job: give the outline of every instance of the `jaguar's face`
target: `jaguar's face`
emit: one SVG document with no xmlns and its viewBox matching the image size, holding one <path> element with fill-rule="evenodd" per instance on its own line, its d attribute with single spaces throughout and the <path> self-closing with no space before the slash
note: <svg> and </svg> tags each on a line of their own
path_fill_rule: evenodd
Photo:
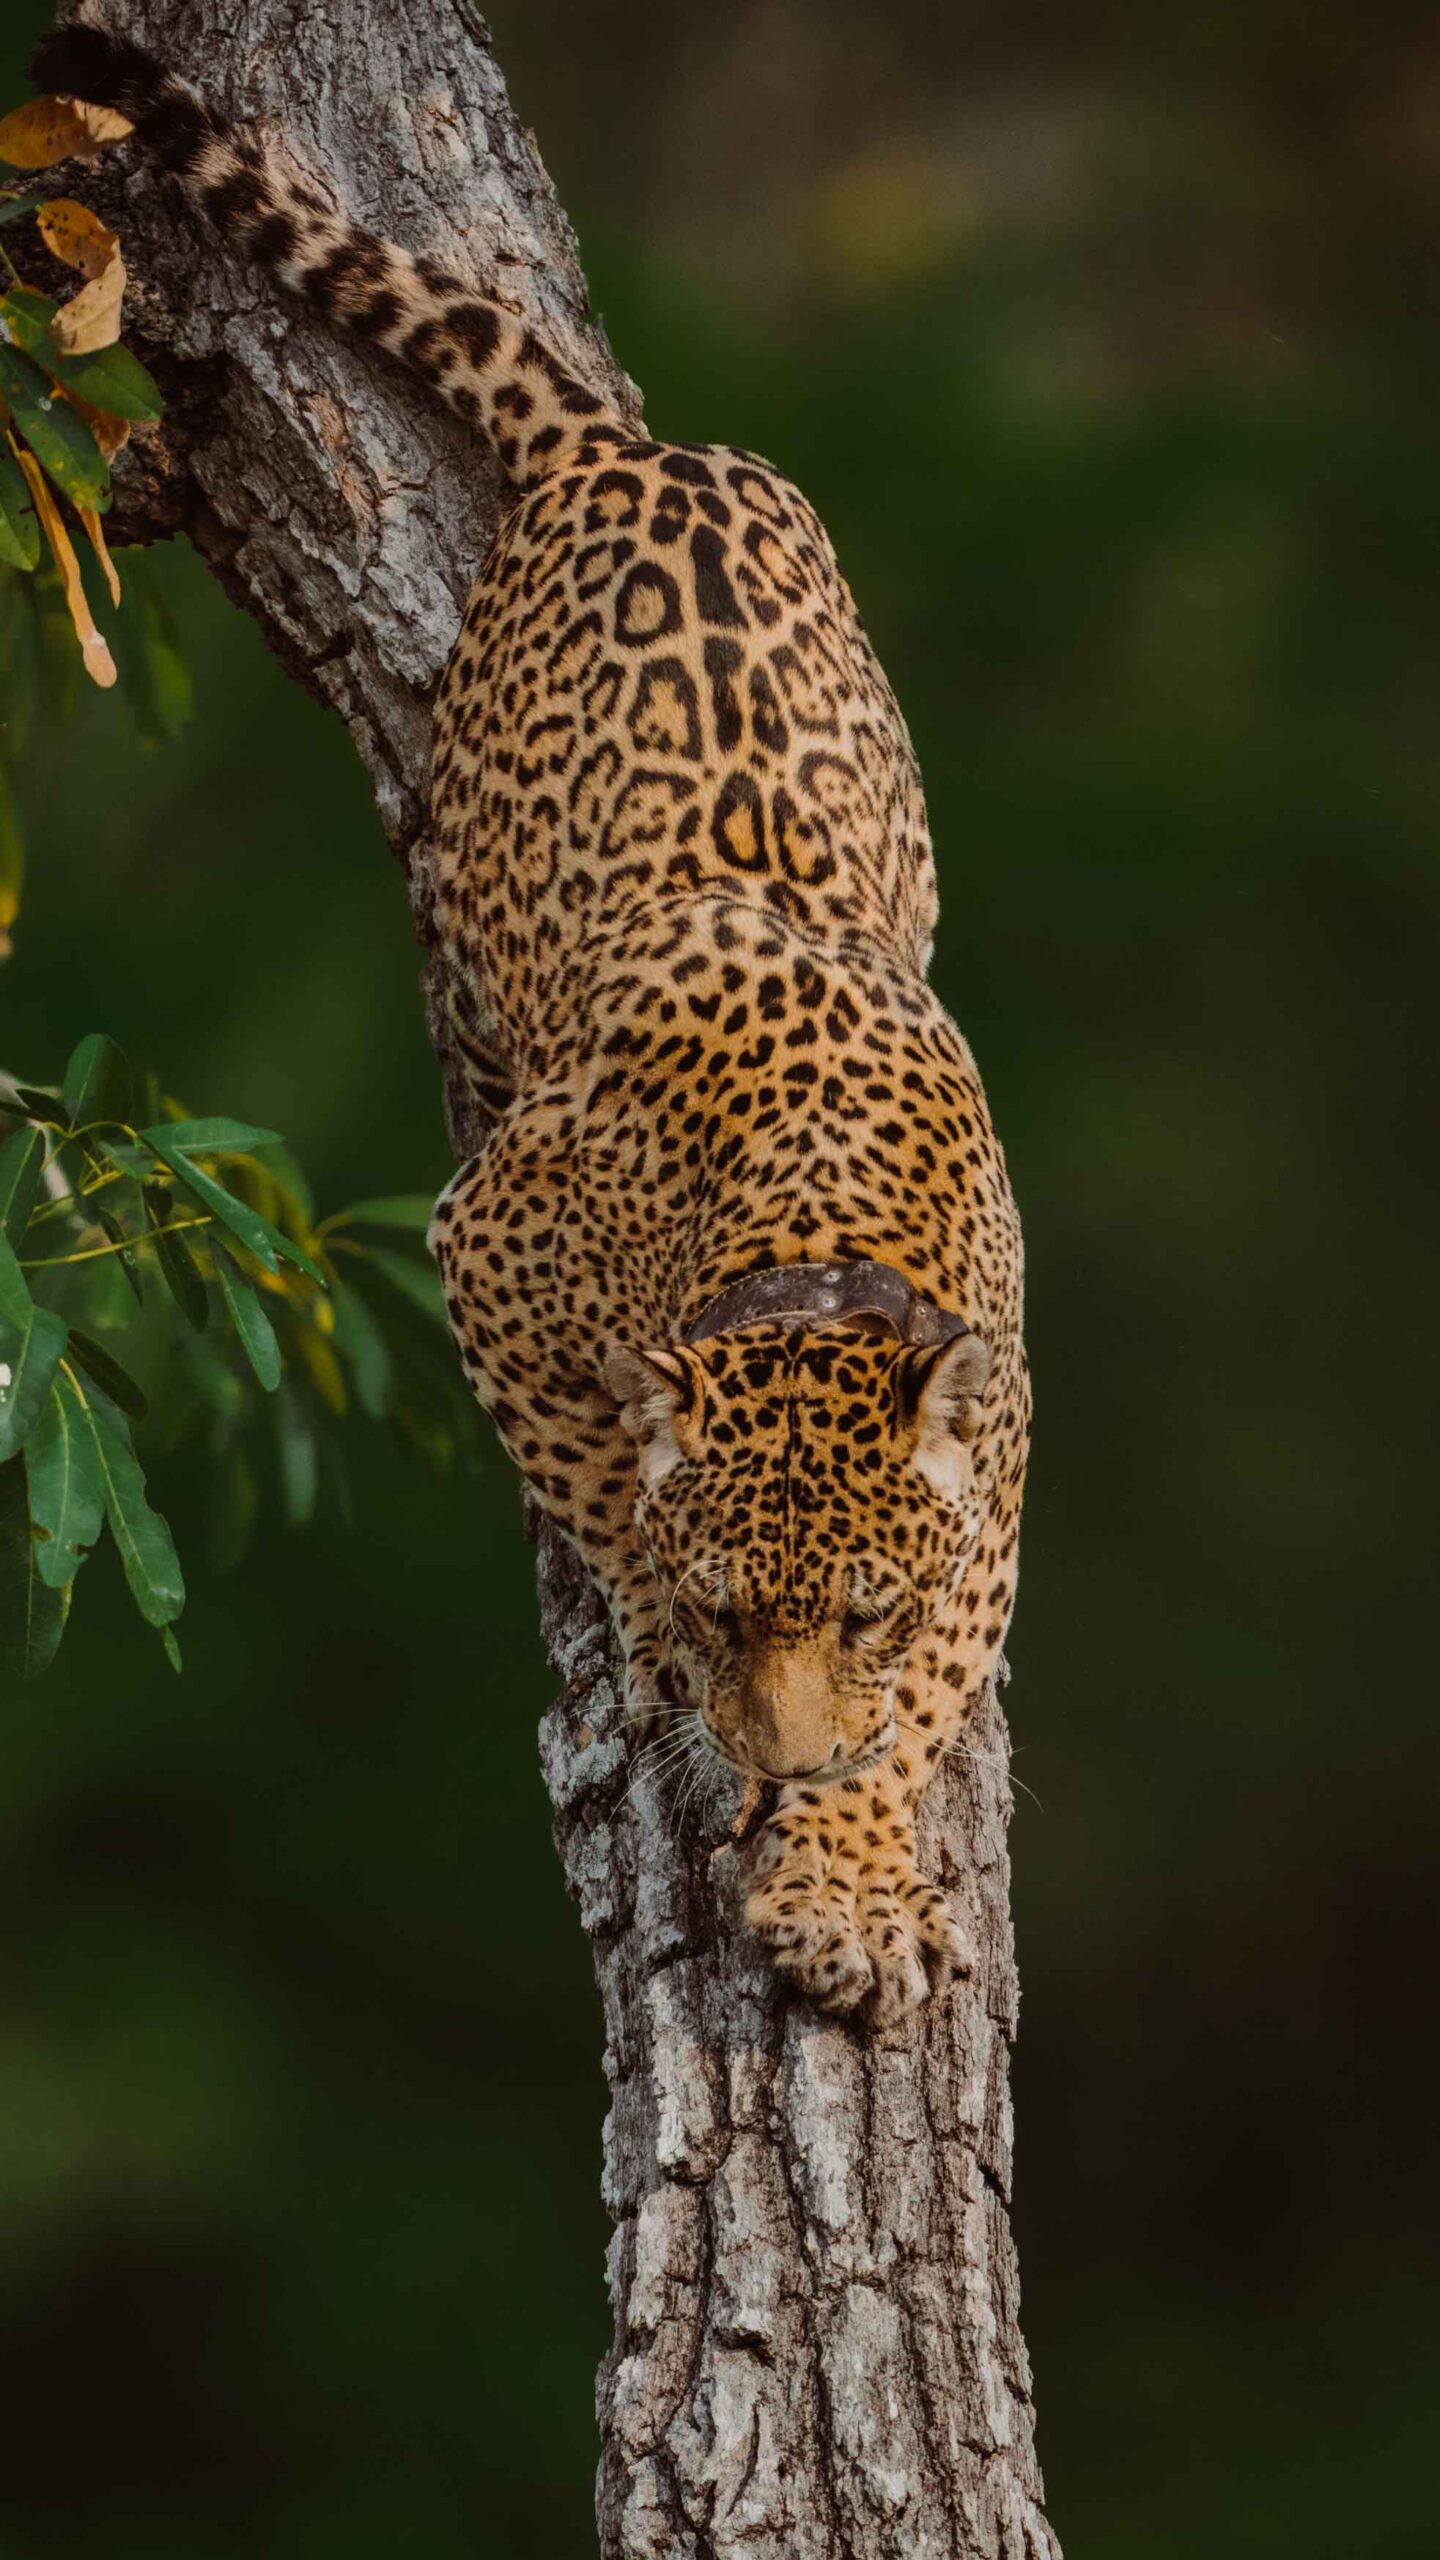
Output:
<svg viewBox="0 0 1440 2560">
<path fill-rule="evenodd" d="M 690 1348 L 612 1353 L 609 1378 L 639 1452 L 636 1521 L 665 1599 L 675 1685 L 725 1757 L 759 1778 L 838 1779 L 886 1751 L 894 1738 L 893 1690 L 914 1642 L 950 1601 L 980 1532 L 982 1514 L 970 1453 L 991 1358 L 973 1333 L 937 1350 L 915 1350 L 844 1327 L 799 1331 L 767 1323 Z"/>
</svg>

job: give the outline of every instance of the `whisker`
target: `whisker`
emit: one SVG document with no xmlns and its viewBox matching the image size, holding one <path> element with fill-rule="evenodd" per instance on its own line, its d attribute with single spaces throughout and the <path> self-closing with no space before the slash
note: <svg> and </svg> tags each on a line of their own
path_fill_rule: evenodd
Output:
<svg viewBox="0 0 1440 2560">
<path fill-rule="evenodd" d="M 706 1558 L 697 1558 L 680 1576 L 672 1591 L 667 1616 L 667 1631 L 672 1635 L 676 1632 L 674 1617 L 675 1607 L 681 1592 L 689 1580 L 706 1569 Z"/>
<path fill-rule="evenodd" d="M 714 1764 L 720 1757 L 706 1731 L 697 1745 L 694 1764 L 685 1781 L 675 1812 L 676 1830 L 680 1829 L 697 1792 L 714 1773 Z"/>
<path fill-rule="evenodd" d="M 629 1781 L 615 1811 L 621 1811 L 644 1779 L 659 1780 L 686 1759 L 697 1746 L 700 1719 L 698 1709 L 677 1710 L 670 1728 L 641 1744 L 636 1754 Z"/>
<path fill-rule="evenodd" d="M 945 1746 L 941 1756 L 946 1758 L 959 1751 L 975 1762 L 999 1766 L 1006 1771 L 1013 1788 L 1027 1795 L 1040 1811 L 1044 1810 L 1043 1803 L 1032 1787 L 1016 1776 L 1008 1753 L 978 1750 L 958 1736 Z"/>
</svg>

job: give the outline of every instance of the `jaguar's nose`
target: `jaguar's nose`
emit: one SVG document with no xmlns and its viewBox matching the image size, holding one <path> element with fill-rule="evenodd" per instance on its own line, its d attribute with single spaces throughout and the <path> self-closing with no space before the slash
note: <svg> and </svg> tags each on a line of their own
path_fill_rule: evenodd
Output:
<svg viewBox="0 0 1440 2560">
<path fill-rule="evenodd" d="M 755 1774 L 770 1783 L 825 1782 L 840 1774 L 846 1763 L 846 1751 L 842 1741 L 837 1740 L 823 1761 L 779 1768 L 754 1762 Z"/>
</svg>

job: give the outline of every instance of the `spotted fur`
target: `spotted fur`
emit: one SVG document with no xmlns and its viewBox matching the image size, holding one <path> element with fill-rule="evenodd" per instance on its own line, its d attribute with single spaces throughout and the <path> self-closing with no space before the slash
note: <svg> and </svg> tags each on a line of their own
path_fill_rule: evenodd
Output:
<svg viewBox="0 0 1440 2560">
<path fill-rule="evenodd" d="M 926 982 L 937 899 L 923 796 L 908 736 L 817 517 L 783 476 L 751 453 L 632 435 L 498 306 L 350 225 L 333 204 L 132 49 L 76 28 L 41 48 L 46 84 L 129 112 L 143 141 L 264 261 L 332 318 L 400 354 L 493 437 L 518 491 L 471 597 L 437 705 L 432 792 L 437 917 L 457 1034 L 489 1134 L 441 1197 L 433 1235 L 457 1340 L 475 1389 L 539 1501 L 573 1537 L 612 1603 L 640 1713 L 689 1710 L 719 1752 L 780 1790 L 760 1839 L 749 1918 L 791 1976 L 827 2005 L 898 2017 L 966 1954 L 943 1897 L 917 1864 L 913 1815 L 943 1753 L 960 1743 L 996 1662 L 1012 1606 L 1028 1422 L 1017 1218 L 971 1052 Z M 705 1303 L 744 1274 L 782 1263 L 884 1261 L 973 1329 L 940 1352 L 908 1349 L 882 1328 L 770 1321 L 685 1344 Z"/>
</svg>

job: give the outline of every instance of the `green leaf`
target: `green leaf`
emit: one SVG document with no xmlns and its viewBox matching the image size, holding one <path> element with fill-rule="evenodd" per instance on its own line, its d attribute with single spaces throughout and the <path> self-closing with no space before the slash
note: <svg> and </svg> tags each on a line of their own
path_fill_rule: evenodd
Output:
<svg viewBox="0 0 1440 2560">
<path fill-rule="evenodd" d="M 19 1451 L 43 1407 L 66 1344 L 67 1328 L 62 1318 L 32 1300 L 8 1243 L 0 1241 L 0 1465 Z"/>
<path fill-rule="evenodd" d="M 50 1391 L 44 1411 L 31 1433 L 25 1451 L 31 1518 L 36 1532 L 36 1560 L 41 1579 L 53 1589 L 67 1588 L 101 1531 L 105 1516 L 105 1484 L 79 1395 L 64 1368 Z"/>
<path fill-rule="evenodd" d="M 35 569 L 41 554 L 41 531 L 30 490 L 5 436 L 0 432 L 0 562 L 25 571 Z"/>
<path fill-rule="evenodd" d="M 96 1384 L 124 1411 L 137 1420 L 144 1419 L 148 1409 L 147 1400 L 141 1388 L 103 1346 L 88 1335 L 73 1327 L 70 1331 L 70 1352 Z"/>
<path fill-rule="evenodd" d="M 12 286 L 0 300 L 0 324 L 14 344 L 48 369 L 55 359 L 51 327 L 60 307 L 53 300 L 29 288 Z"/>
<path fill-rule="evenodd" d="M 31 1119 L 66 1130 L 71 1126 L 69 1115 L 63 1102 L 53 1094 L 17 1083 L 12 1089 L 13 1103 L 7 1102 L 7 1108 L 18 1110 Z"/>
<path fill-rule="evenodd" d="M 61 1094 L 74 1126 L 100 1121 L 130 1125 L 133 1106 L 133 1080 L 128 1060 L 106 1033 L 92 1033 L 79 1043 L 67 1066 Z"/>
<path fill-rule="evenodd" d="M 8 1239 L 0 1239 L 0 1319 L 8 1319 L 13 1326 L 21 1329 L 28 1323 L 33 1306 L 28 1284 Z"/>
<path fill-rule="evenodd" d="M 364 1299 L 344 1282 L 336 1282 L 332 1294 L 336 1344 L 350 1365 L 360 1408 L 374 1420 L 384 1419 L 390 1399 L 391 1363 L 381 1328 Z"/>
<path fill-rule="evenodd" d="M 313 1422 L 288 1380 L 282 1380 L 274 1405 L 283 1502 L 287 1519 L 292 1527 L 304 1527 L 313 1516 L 317 1489 L 317 1450 Z"/>
<path fill-rule="evenodd" d="M 284 1143 L 279 1133 L 230 1118 L 204 1118 L 179 1121 L 142 1129 L 139 1134 L 153 1144 L 157 1151 L 172 1149 L 188 1154 L 252 1153 L 257 1149 Z"/>
<path fill-rule="evenodd" d="M 408 1260 L 404 1256 L 377 1248 L 365 1248 L 362 1267 L 375 1270 L 429 1320 L 449 1330 L 449 1317 L 439 1279 L 432 1267 Z"/>
<path fill-rule="evenodd" d="M 59 307 L 47 297 L 25 288 L 13 288 L 0 301 L 0 321 L 13 343 L 52 379 L 110 416 L 141 422 L 157 420 L 163 413 L 163 403 L 151 375 L 132 353 L 117 342 L 85 354 L 69 356 L 58 350 L 51 330 Z"/>
<path fill-rule="evenodd" d="M 109 471 L 90 428 L 78 410 L 60 396 L 40 366 L 17 346 L 0 338 L 0 389 L 8 403 L 16 426 L 56 487 L 76 506 L 104 509 L 109 503 Z"/>
<path fill-rule="evenodd" d="M 0 196 L 0 225 L 9 224 L 32 213 L 49 199 L 36 191 L 28 194 Z"/>
<path fill-rule="evenodd" d="M 24 1680 L 36 1677 L 48 1666 L 60 1642 L 69 1608 L 70 1588 L 53 1588 L 44 1581 L 39 1570 L 39 1546 L 30 1529 L 25 1468 L 17 1460 L 0 1468 L 0 1665 Z"/>
<path fill-rule="evenodd" d="M 144 1133 L 148 1144 L 179 1182 L 183 1183 L 197 1201 L 234 1234 L 271 1273 L 278 1271 L 279 1238 L 267 1221 L 186 1156 L 179 1147 L 172 1147 L 153 1129 Z"/>
<path fill-rule="evenodd" d="M 181 734 L 193 710 L 193 689 L 172 615 L 147 555 L 136 549 L 127 561 L 126 609 L 116 629 L 120 676 L 140 743 L 151 747 L 171 742 Z"/>
<path fill-rule="evenodd" d="M 161 1626 L 160 1631 L 161 1640 L 172 1670 L 178 1675 L 184 1670 L 180 1646 L 172 1626 L 168 1623 Z"/>
<path fill-rule="evenodd" d="M 122 1248 L 115 1259 L 137 1303 L 143 1307 L 145 1301 L 140 1259 L 127 1239 L 127 1231 L 108 1209 L 92 1202 L 87 1204 L 95 1220 L 111 1243 Z"/>
<path fill-rule="evenodd" d="M 76 356 L 56 355 L 53 370 L 60 384 L 109 416 L 135 422 L 153 422 L 163 415 L 163 401 L 153 378 L 129 349 L 116 342 L 104 348 Z"/>
<path fill-rule="evenodd" d="M 224 1250 L 215 1247 L 213 1257 L 217 1278 L 234 1326 L 261 1387 L 272 1393 L 278 1386 L 283 1368 L 277 1337 L 253 1287 L 243 1278 Z"/>
<path fill-rule="evenodd" d="M 276 1250 L 281 1256 L 323 1288 L 328 1286 L 323 1272 L 306 1251 L 280 1229 L 272 1227 L 271 1232 Z"/>
<path fill-rule="evenodd" d="M 204 1280 L 182 1233 L 166 1232 L 173 1206 L 169 1195 L 158 1187 L 146 1185 L 143 1195 L 147 1216 L 162 1274 L 185 1318 L 197 1332 L 203 1331 L 208 1320 L 209 1306 Z"/>
<path fill-rule="evenodd" d="M 336 1214 L 332 1224 L 345 1223 L 427 1232 L 435 1213 L 435 1200 L 428 1195 L 396 1195 L 349 1205 Z"/>
<path fill-rule="evenodd" d="M 143 1617 L 152 1625 L 166 1625 L 181 1614 L 185 1598 L 183 1579 L 167 1523 L 148 1503 L 145 1477 L 133 1447 L 127 1420 L 102 1392 L 76 1387 L 77 1398 L 104 1487 L 106 1514 L 133 1597 Z"/>
<path fill-rule="evenodd" d="M 17 1253 L 32 1214 L 44 1167 L 46 1151 L 43 1137 L 33 1126 L 15 1131 L 0 1149 L 0 1232 Z"/>
</svg>

